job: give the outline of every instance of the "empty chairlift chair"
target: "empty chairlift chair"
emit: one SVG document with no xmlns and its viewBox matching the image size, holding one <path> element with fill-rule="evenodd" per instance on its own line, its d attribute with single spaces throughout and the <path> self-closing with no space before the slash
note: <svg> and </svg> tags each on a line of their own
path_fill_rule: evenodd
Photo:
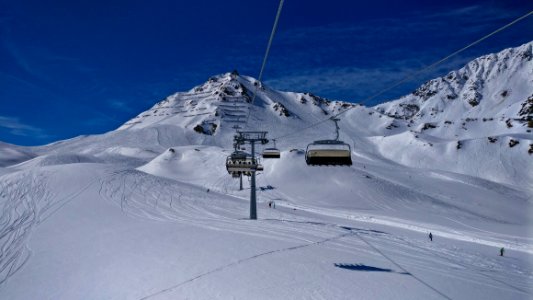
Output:
<svg viewBox="0 0 533 300">
<path fill-rule="evenodd" d="M 262 154 L 263 158 L 268 159 L 272 158 L 276 159 L 280 158 L 280 150 L 276 148 L 265 148 Z"/>
<path fill-rule="evenodd" d="M 305 157 L 306 163 L 309 165 L 336 165 L 340 166 L 345 165 L 352 165 L 351 153 L 351 149 L 350 145 L 338 140 L 339 134 L 339 128 L 337 122 L 340 120 L 336 118 L 332 118 L 336 126 L 336 138 L 333 140 L 321 140 L 315 141 L 307 146 Z"/>
<path fill-rule="evenodd" d="M 305 158 L 308 165 L 352 165 L 351 154 L 351 149 L 350 145 L 345 143 L 341 141 L 333 140 L 320 140 L 312 143 L 307 146 Z"/>
<path fill-rule="evenodd" d="M 265 159 L 279 159 L 280 157 L 280 150 L 276 148 L 275 140 L 273 140 L 274 142 L 274 147 L 270 148 L 266 148 L 263 150 L 262 157 Z"/>
</svg>

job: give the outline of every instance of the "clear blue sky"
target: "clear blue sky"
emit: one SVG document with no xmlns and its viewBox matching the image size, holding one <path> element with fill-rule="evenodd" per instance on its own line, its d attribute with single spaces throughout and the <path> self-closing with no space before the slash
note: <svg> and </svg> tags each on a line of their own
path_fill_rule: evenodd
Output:
<svg viewBox="0 0 533 300">
<path fill-rule="evenodd" d="M 23 145 L 39 145 L 84 134 L 103 133 L 113 129 L 172 93 L 187 90 L 206 81 L 210 76 L 238 69 L 241 74 L 257 77 L 279 1 L 245 1 L 223 0 L 182 1 L 86 0 L 50 1 L 0 0 L 0 141 Z M 326 98 L 357 102 L 410 73 L 441 58 L 533 9 L 533 0 L 474 1 L 398 1 L 286 0 L 263 80 L 275 89 L 315 93 Z M 469 60 L 481 55 L 520 45 L 533 39 L 533 16 L 470 49 L 443 65 L 391 91 L 367 105 L 371 105 L 401 96 L 411 91 L 425 81 L 460 67 Z"/>
</svg>

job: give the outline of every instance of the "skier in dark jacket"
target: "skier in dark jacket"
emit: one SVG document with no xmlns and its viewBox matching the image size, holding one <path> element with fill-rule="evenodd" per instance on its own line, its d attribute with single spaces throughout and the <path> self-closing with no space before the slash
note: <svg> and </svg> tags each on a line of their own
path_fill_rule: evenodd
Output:
<svg viewBox="0 0 533 300">
<path fill-rule="evenodd" d="M 429 236 L 430 241 L 432 241 L 433 237 L 432 233 L 430 231 Z"/>
<path fill-rule="evenodd" d="M 500 250 L 500 256 L 504 256 L 504 248 L 503 246 Z"/>
</svg>

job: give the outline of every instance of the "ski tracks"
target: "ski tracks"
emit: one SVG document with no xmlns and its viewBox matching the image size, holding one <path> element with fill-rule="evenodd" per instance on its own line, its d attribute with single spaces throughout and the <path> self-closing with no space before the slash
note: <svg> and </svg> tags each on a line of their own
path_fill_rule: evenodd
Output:
<svg viewBox="0 0 533 300">
<path fill-rule="evenodd" d="M 496 278 L 497 273 L 501 276 L 506 276 L 513 275 L 505 272 L 505 268 L 497 262 L 493 260 L 484 260 L 482 262 L 476 262 L 476 259 L 480 260 L 476 255 L 465 253 L 457 254 L 450 250 L 425 247 L 420 246 L 412 242 L 405 238 L 398 237 L 399 241 L 404 243 L 412 248 L 421 250 L 431 256 L 436 257 L 467 270 L 473 271 L 477 274 L 501 285 L 501 288 L 528 295 L 532 292 L 528 290 L 527 282 L 524 286 L 519 287 L 519 282 L 515 282 L 512 284 L 503 280 Z M 463 278 L 466 280 L 472 278 Z"/>
<path fill-rule="evenodd" d="M 180 222 L 184 224 L 225 231 L 287 241 L 301 241 L 301 245 L 264 252 L 219 266 L 147 296 L 141 299 L 148 299 L 171 292 L 189 283 L 240 264 L 269 255 L 290 251 L 328 242 L 339 244 L 333 241 L 348 235 L 357 235 L 358 239 L 370 246 L 369 250 L 384 257 L 416 280 L 444 298 L 451 298 L 420 277 L 415 275 L 396 263 L 391 256 L 368 244 L 372 241 L 361 236 L 361 229 L 338 235 L 339 228 L 348 229 L 336 224 L 316 223 L 302 217 L 293 220 L 285 219 L 296 216 L 275 210 L 278 215 L 274 219 L 274 210 L 264 210 L 265 218 L 251 223 L 239 218 L 246 209 L 247 202 L 214 192 L 208 193 L 200 187 L 153 176 L 140 172 L 131 170 L 122 172 L 120 176 L 111 175 L 102 183 L 101 194 L 113 202 L 124 207 L 124 213 L 160 221 Z M 524 294 L 529 292 L 527 288 L 489 273 L 491 270 L 475 263 L 474 258 L 464 260 L 460 257 L 455 257 L 445 249 L 427 249 L 405 240 L 401 237 L 387 235 L 386 241 L 396 244 L 395 249 L 402 244 L 410 248 L 425 252 L 426 262 L 414 256 L 406 267 L 415 269 L 423 268 L 433 272 L 442 273 L 431 257 L 436 257 L 459 270 L 464 269 L 471 270 L 464 274 L 454 272 L 454 276 L 483 285 L 491 285 L 487 280 L 508 290 Z M 486 279 L 484 280 L 470 278 L 468 272 L 473 272 Z M 304 223 L 304 229 L 301 225 L 286 226 L 285 222 Z M 321 214 L 338 216 L 324 211 L 316 212 Z M 299 207 L 299 209 L 315 212 L 313 209 Z M 397 255 L 405 255 L 410 251 L 402 251 Z M 308 225 L 314 226 L 313 230 L 308 229 Z M 356 217 L 356 221 L 365 221 Z M 337 249 L 344 248 L 342 244 Z M 330 237 L 336 233 L 335 237 Z"/>
<path fill-rule="evenodd" d="M 347 232 L 336 236 L 305 244 L 294 246 L 263 252 L 255 255 L 240 259 L 236 261 L 223 265 L 200 274 L 188 279 L 168 288 L 159 291 L 149 295 L 141 298 L 140 300 L 145 300 L 171 292 L 177 289 L 182 286 L 197 280 L 215 273 L 223 271 L 229 268 L 261 258 L 267 256 L 296 250 L 309 247 L 314 246 L 320 245 L 332 241 L 337 240 L 350 235 L 352 235 L 355 233 Z"/>
<path fill-rule="evenodd" d="M 0 181 L 0 201 L 2 209 L 2 213 L 0 217 L 0 285 L 2 285 L 5 281 L 25 264 L 30 256 L 30 251 L 26 245 L 26 242 L 31 232 L 32 227 L 39 222 L 39 210 L 49 206 L 51 201 L 51 194 L 47 191 L 43 176 L 31 173 L 13 177 L 6 180 Z"/>
<path fill-rule="evenodd" d="M 45 221 L 57 211 L 91 186 L 95 181 L 90 182 L 81 188 L 63 197 L 58 197 L 50 192 L 47 179 L 53 176 L 54 172 L 37 172 L 29 171 L 14 174 L 2 177 L 0 181 L 0 205 L 1 209 L 0 222 L 0 287 L 11 276 L 17 271 L 21 269 L 28 260 L 30 256 L 31 252 L 27 246 L 27 241 L 34 227 Z"/>
</svg>

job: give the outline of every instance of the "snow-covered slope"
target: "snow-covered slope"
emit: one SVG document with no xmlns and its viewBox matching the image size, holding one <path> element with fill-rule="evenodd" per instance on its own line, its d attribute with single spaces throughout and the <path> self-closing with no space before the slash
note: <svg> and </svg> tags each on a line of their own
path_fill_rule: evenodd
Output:
<svg viewBox="0 0 533 300">
<path fill-rule="evenodd" d="M 461 69 L 427 83 L 408 96 L 373 107 L 328 100 L 311 94 L 278 91 L 235 72 L 215 76 L 193 89 L 170 96 L 113 131 L 100 135 L 82 136 L 39 147 L 22 147 L 0 143 L 0 299 L 257 299 L 529 299 L 533 292 L 533 238 L 531 230 L 533 219 L 533 135 L 527 121 L 533 115 L 533 42 L 477 59 Z M 241 191 L 238 181 L 227 174 L 224 163 L 231 151 L 236 126 L 244 130 L 265 130 L 282 151 L 280 160 L 263 160 L 264 170 L 257 175 L 259 221 L 248 220 L 250 186 L 246 177 Z M 335 126 L 328 118 L 349 108 L 342 116 L 340 138 L 352 146 L 352 167 L 308 167 L 302 151 L 311 141 L 335 137 Z M 501 247 L 507 249 L 504 257 L 497 256 Z M 427 233 L 432 232 L 435 240 L 428 241 Z"/>
<path fill-rule="evenodd" d="M 21 162 L 25 161 L 36 156 L 30 152 L 32 151 L 26 150 L 22 147 L 5 143 L 0 141 L 0 167 L 3 167 L 15 164 Z"/>
<path fill-rule="evenodd" d="M 486 55 L 472 61 L 464 67 L 445 76 L 428 81 L 410 94 L 394 101 L 378 105 L 376 109 L 388 115 L 396 118 L 413 120 L 418 123 L 427 123 L 431 122 L 441 125 L 448 120 L 454 123 L 462 123 L 469 119 L 481 122 L 500 122 L 510 120 L 510 124 L 519 127 L 523 126 L 523 122 L 533 113 L 533 56 L 532 51 L 533 43 L 528 43 L 516 48 L 505 49 L 499 53 Z M 475 136 L 481 132 L 462 132 L 464 136 Z M 454 137 L 456 133 L 445 134 L 446 130 L 439 133 L 448 137 Z M 490 132 L 496 136 L 501 132 Z M 496 128 L 489 125 L 491 131 Z M 510 132 L 502 130 L 502 134 Z M 506 129 L 506 125 L 500 129 Z"/>
<path fill-rule="evenodd" d="M 357 105 L 338 101 L 332 101 L 307 93 L 297 93 L 277 91 L 263 85 L 251 77 L 241 76 L 235 72 L 212 77 L 205 83 L 194 88 L 187 92 L 171 95 L 148 110 L 140 114 L 120 127 L 117 131 L 141 131 L 148 128 L 156 128 L 168 126 L 178 127 L 183 139 L 182 143 L 187 145 L 192 144 L 215 145 L 225 147 L 231 147 L 235 131 L 234 126 L 239 126 L 243 130 L 263 130 L 268 131 L 271 137 L 283 135 L 292 132 L 296 129 L 311 124 L 343 109 Z M 335 133 L 331 131 L 332 125 L 328 127 L 330 136 Z"/>
<path fill-rule="evenodd" d="M 377 150 L 384 156 L 396 162 L 415 167 L 440 169 L 479 177 L 533 189 L 533 170 L 531 161 L 533 152 L 533 66 L 532 42 L 519 47 L 504 50 L 499 53 L 483 56 L 470 62 L 466 66 L 443 77 L 431 80 L 417 89 L 411 94 L 394 101 L 381 104 L 375 107 L 377 111 L 394 119 L 388 126 L 395 134 L 386 134 L 382 137 L 371 137 Z"/>
</svg>

